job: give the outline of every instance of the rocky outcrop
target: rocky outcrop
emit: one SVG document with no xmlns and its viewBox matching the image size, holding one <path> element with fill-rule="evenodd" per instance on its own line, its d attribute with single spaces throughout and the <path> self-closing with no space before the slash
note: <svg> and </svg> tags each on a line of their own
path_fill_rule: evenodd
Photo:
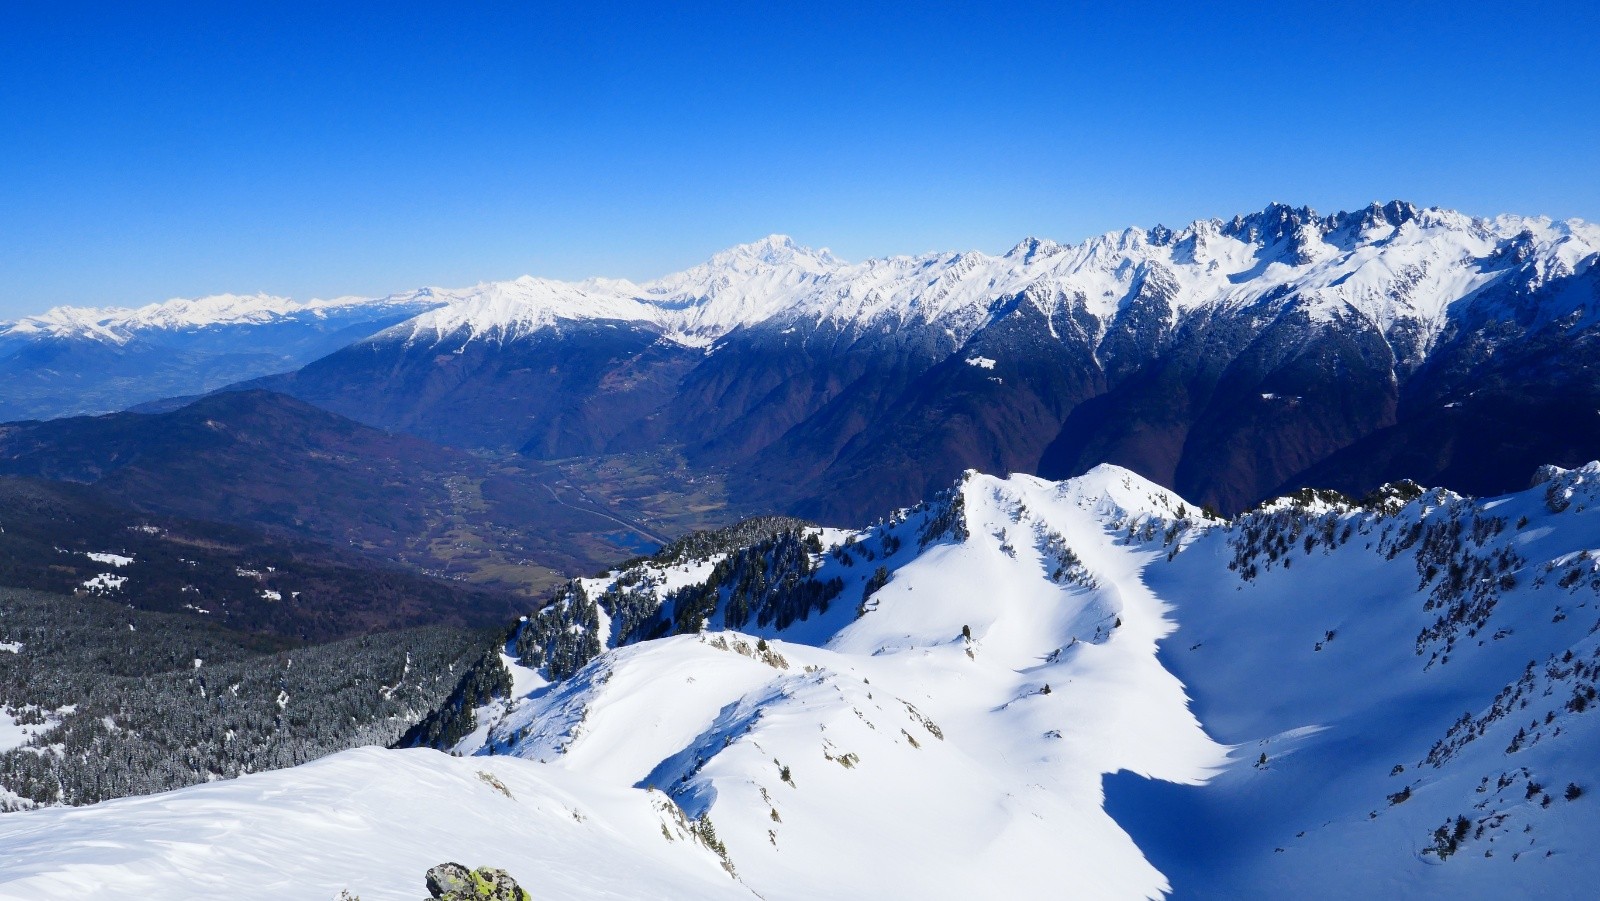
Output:
<svg viewBox="0 0 1600 901">
<path fill-rule="evenodd" d="M 431 898 L 443 901 L 531 901 L 531 897 L 505 870 L 486 867 L 470 870 L 460 863 L 448 862 L 431 868 L 426 872 L 426 882 Z"/>
</svg>

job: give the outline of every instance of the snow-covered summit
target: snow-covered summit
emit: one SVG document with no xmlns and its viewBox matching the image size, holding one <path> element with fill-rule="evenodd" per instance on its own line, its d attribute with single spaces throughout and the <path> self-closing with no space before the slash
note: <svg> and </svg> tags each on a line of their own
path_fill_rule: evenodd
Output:
<svg viewBox="0 0 1600 901">
<path fill-rule="evenodd" d="M 631 283 L 604 281 L 571 283 L 525 276 L 515 280 L 485 283 L 462 291 L 429 290 L 429 295 L 445 304 L 390 329 L 385 336 L 403 334 L 408 341 L 438 340 L 449 335 L 465 335 L 468 339 L 484 336 L 510 338 L 568 321 L 589 319 L 635 321 L 650 321 L 654 310 L 632 297 Z"/>
<path fill-rule="evenodd" d="M 1056 483 L 1024 475 L 1012 475 L 1008 481 L 1018 485 L 1026 484 L 1041 490 L 1051 490 L 1062 501 L 1088 511 L 1103 521 L 1125 521 L 1147 519 L 1158 519 L 1175 521 L 1200 520 L 1205 518 L 1199 508 L 1194 507 L 1174 492 L 1126 468 L 1112 464 L 1099 464 L 1082 475 Z"/>
</svg>

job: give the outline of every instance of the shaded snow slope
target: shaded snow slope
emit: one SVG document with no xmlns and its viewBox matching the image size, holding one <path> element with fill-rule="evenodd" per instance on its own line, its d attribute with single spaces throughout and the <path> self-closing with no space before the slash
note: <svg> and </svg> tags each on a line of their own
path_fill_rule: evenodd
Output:
<svg viewBox="0 0 1600 901">
<path fill-rule="evenodd" d="M 1195 709 L 1214 736 L 1237 745 L 1240 762 L 1198 793 L 1120 781 L 1112 787 L 1112 809 L 1188 897 L 1587 897 L 1600 865 L 1588 847 L 1600 824 L 1600 723 L 1593 711 L 1600 653 L 1600 465 L 1572 471 L 1546 470 L 1547 481 L 1517 495 L 1481 502 L 1433 490 L 1388 513 L 1337 504 L 1280 505 L 1203 536 L 1168 565 L 1148 570 L 1151 589 L 1175 601 L 1179 627 L 1166 644 L 1162 659 L 1196 697 Z M 1568 801 L 1569 784 L 1586 793 Z"/>
</svg>

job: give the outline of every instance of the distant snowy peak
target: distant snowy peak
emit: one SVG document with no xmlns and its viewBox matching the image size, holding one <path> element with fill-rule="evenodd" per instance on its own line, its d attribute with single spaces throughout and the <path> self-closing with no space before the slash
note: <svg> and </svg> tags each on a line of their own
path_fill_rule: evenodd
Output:
<svg viewBox="0 0 1600 901">
<path fill-rule="evenodd" d="M 798 244 L 790 236 L 774 234 L 757 241 L 732 247 L 716 254 L 706 263 L 656 283 L 663 286 L 672 280 L 681 279 L 691 284 L 709 282 L 735 274 L 756 275 L 769 268 L 788 267 L 818 273 L 842 267 L 844 263 L 835 257 L 825 248 L 816 250 Z"/>
<path fill-rule="evenodd" d="M 302 301 L 261 293 L 253 295 L 221 294 L 192 299 L 177 298 L 136 308 L 94 308 L 63 306 L 10 323 L 0 323 L 0 337 L 85 339 L 120 345 L 147 331 L 191 331 L 217 327 L 262 325 L 289 320 L 319 320 L 356 311 L 418 312 L 446 302 L 433 299 L 427 291 L 374 299 L 350 296 Z"/>
<path fill-rule="evenodd" d="M 442 302 L 439 306 L 375 336 L 375 341 L 401 338 L 410 343 L 437 341 L 452 335 L 470 340 L 478 337 L 513 338 L 566 321 L 591 320 L 653 321 L 653 309 L 632 297 L 630 282 L 594 280 L 582 283 L 568 283 L 526 276 L 512 281 L 486 283 L 461 291 L 430 289 L 428 295 Z"/>
<path fill-rule="evenodd" d="M 396 327 L 375 340 L 402 338 L 409 343 L 450 337 L 511 339 L 565 322 L 606 320 L 639 323 L 662 332 L 672 339 L 687 345 L 705 345 L 737 327 L 771 319 L 792 307 L 824 277 L 847 267 L 829 252 L 802 247 L 787 236 L 775 235 L 723 251 L 699 266 L 641 285 L 619 279 L 592 278 L 575 284 L 525 276 L 514 281 L 485 283 L 460 291 L 432 289 L 435 296 L 447 299 L 449 305 Z"/>
<path fill-rule="evenodd" d="M 66 306 L 51 308 L 44 313 L 7 323 L 0 323 L 0 337 L 44 339 L 59 338 L 77 338 L 117 345 L 125 343 L 129 336 L 109 327 L 110 314 L 132 312 L 128 310 L 112 310 Z"/>
</svg>

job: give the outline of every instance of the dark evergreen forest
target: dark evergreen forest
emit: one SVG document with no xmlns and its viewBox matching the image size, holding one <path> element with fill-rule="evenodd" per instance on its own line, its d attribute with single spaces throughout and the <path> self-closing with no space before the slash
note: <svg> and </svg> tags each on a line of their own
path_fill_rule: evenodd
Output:
<svg viewBox="0 0 1600 901">
<path fill-rule="evenodd" d="M 107 599 L 0 588 L 0 647 L 0 679 L 0 724 L 33 724 L 37 733 L 22 746 L 0 751 L 0 810 L 59 803 L 74 805 L 151 792 L 302 763 L 352 746 L 392 743 L 444 701 L 493 637 L 481 631 L 436 625 L 280 650 L 262 650 L 259 638 L 225 629 L 196 616 L 143 610 Z"/>
</svg>

